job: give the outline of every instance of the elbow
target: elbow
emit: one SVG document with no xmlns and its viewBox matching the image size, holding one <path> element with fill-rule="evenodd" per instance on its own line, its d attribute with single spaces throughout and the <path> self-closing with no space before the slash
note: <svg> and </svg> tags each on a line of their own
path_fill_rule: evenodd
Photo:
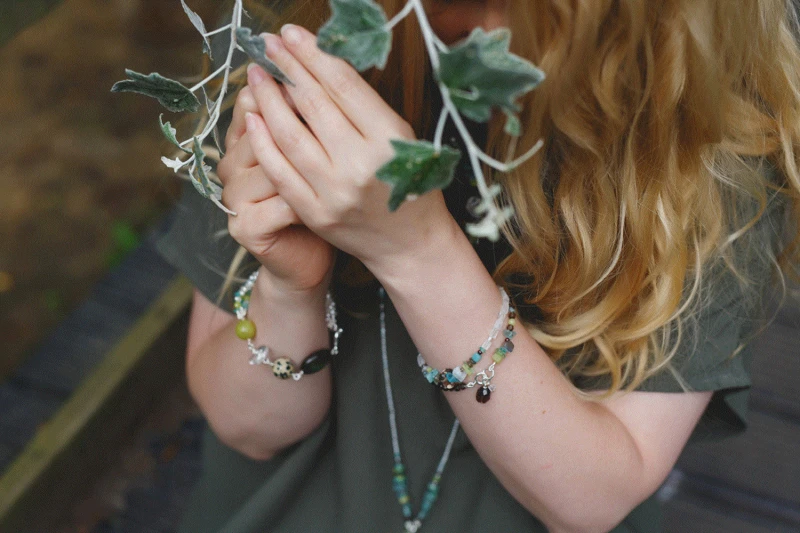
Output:
<svg viewBox="0 0 800 533">
<path fill-rule="evenodd" d="M 625 520 L 632 511 L 654 493 L 658 488 L 657 486 L 651 490 L 647 489 L 630 492 L 626 494 L 622 491 L 615 496 L 610 494 L 602 501 L 596 499 L 593 505 L 587 505 L 587 500 L 577 501 L 567 507 L 569 511 L 551 514 L 542 520 L 550 533 L 606 533 L 612 530 Z"/>
<path fill-rule="evenodd" d="M 253 461 L 261 462 L 270 460 L 281 451 L 280 450 L 266 444 L 265 440 L 249 428 L 245 427 L 239 427 L 226 421 L 214 420 L 208 418 L 208 422 L 211 429 L 221 443 L 245 457 Z"/>
</svg>

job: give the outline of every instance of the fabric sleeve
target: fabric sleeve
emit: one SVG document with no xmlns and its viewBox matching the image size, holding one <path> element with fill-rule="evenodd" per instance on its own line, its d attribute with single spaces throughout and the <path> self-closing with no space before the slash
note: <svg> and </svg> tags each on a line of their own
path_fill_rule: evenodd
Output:
<svg viewBox="0 0 800 533">
<path fill-rule="evenodd" d="M 711 270 L 708 279 L 709 287 L 702 294 L 702 300 L 706 303 L 696 315 L 686 320 L 683 333 L 670 366 L 644 382 L 637 390 L 655 392 L 714 391 L 712 399 L 693 435 L 691 440 L 703 440 L 723 438 L 744 431 L 747 426 L 747 409 L 751 384 L 750 369 L 753 357 L 751 342 L 760 331 L 765 321 L 765 299 L 773 277 L 774 263 L 772 259 L 780 241 L 785 205 L 773 197 L 763 216 L 738 246 L 736 257 L 744 258 L 739 265 L 738 275 L 748 280 L 744 284 L 732 271 L 723 265 Z"/>
<path fill-rule="evenodd" d="M 218 305 L 230 313 L 233 309 L 231 293 L 221 295 L 220 292 L 228 270 L 239 246 L 230 236 L 227 231 L 227 215 L 211 202 L 200 195 L 187 181 L 183 186 L 181 198 L 173 209 L 171 222 L 166 230 L 157 238 L 156 248 L 165 260 L 182 272 L 206 298 L 215 303 L 223 296 Z M 242 265 L 257 266 L 256 260 L 249 256 Z"/>
</svg>

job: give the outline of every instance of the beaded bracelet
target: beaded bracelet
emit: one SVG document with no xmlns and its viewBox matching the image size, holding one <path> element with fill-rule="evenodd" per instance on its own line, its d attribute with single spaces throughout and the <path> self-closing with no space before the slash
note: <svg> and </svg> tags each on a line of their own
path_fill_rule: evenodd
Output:
<svg viewBox="0 0 800 533">
<path fill-rule="evenodd" d="M 514 346 L 512 340 L 515 335 L 516 315 L 515 309 L 509 305 L 509 298 L 506 292 L 500 287 L 503 302 L 500 312 L 490 335 L 481 347 L 462 365 L 453 369 L 437 370 L 426 363 L 422 354 L 418 354 L 417 361 L 425 378 L 442 390 L 448 392 L 460 391 L 480 385 L 481 386 L 476 395 L 477 401 L 484 403 L 488 402 L 495 387 L 491 383 L 496 365 L 503 361 L 507 354 L 513 352 Z M 483 355 L 497 336 L 506 313 L 508 314 L 508 322 L 503 333 L 504 341 L 500 347 L 496 349 L 492 356 L 493 361 L 486 370 L 479 372 L 471 382 L 463 381 L 475 372 L 474 366 L 481 360 Z"/>
<path fill-rule="evenodd" d="M 270 348 L 266 346 L 256 347 L 253 341 L 256 335 L 256 328 L 255 323 L 247 318 L 247 313 L 253 287 L 258 277 L 259 270 L 255 270 L 234 295 L 234 311 L 237 317 L 236 334 L 240 339 L 247 341 L 248 348 L 252 354 L 249 363 L 253 365 L 266 365 L 272 367 L 273 374 L 280 379 L 287 379 L 292 378 L 296 381 L 307 375 L 319 372 L 329 364 L 331 357 L 338 354 L 338 344 L 339 338 L 343 331 L 337 324 L 336 307 L 330 292 L 326 293 L 326 326 L 332 333 L 332 346 L 330 350 L 325 349 L 317 350 L 306 357 L 300 365 L 300 370 L 296 373 L 294 363 L 288 358 L 279 358 L 274 361 L 269 359 Z"/>
</svg>

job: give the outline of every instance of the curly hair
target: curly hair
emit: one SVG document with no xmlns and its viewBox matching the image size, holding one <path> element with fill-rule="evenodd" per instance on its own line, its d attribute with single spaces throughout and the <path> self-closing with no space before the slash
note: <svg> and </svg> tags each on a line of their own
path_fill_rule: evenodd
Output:
<svg viewBox="0 0 800 533">
<path fill-rule="evenodd" d="M 524 99 L 522 148 L 543 139 L 546 149 L 510 174 L 494 174 L 517 213 L 504 232 L 514 249 L 493 274 L 496 280 L 511 287 L 523 303 L 536 306 L 539 320 L 526 326 L 569 378 L 606 377 L 607 393 L 636 388 L 646 379 L 670 365 L 686 325 L 708 303 L 707 292 L 722 276 L 733 276 L 744 295 L 761 284 L 746 269 L 754 257 L 774 258 L 774 272 L 797 275 L 800 253 L 796 224 L 800 213 L 800 177 L 797 148 L 800 143 L 800 52 L 796 40 L 796 21 L 790 0 L 746 0 L 733 5 L 727 0 L 510 0 L 512 51 L 531 60 L 546 72 L 547 80 Z M 422 138 L 430 133 L 431 118 L 426 108 L 429 67 L 416 21 L 409 17 L 396 28 L 394 49 L 386 70 L 367 73 L 367 79 L 412 125 Z M 297 0 L 272 20 L 297 22 L 315 31 L 329 15 L 327 0 Z M 784 205 L 787 227 L 795 236 L 773 247 L 752 231 L 770 205 Z M 516 148 L 503 132 L 502 116 L 490 123 L 487 151 L 501 159 Z M 390 15 L 400 10 L 405 0 L 380 0 Z"/>
</svg>

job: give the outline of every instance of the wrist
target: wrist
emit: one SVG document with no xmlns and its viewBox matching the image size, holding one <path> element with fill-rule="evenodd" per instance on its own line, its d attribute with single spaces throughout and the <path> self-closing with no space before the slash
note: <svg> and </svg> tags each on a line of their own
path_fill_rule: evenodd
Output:
<svg viewBox="0 0 800 533">
<path fill-rule="evenodd" d="M 429 230 L 415 233 L 412 244 L 397 249 L 396 252 L 369 259 L 362 259 L 364 264 L 387 290 L 391 292 L 390 287 L 398 287 L 417 282 L 429 272 L 434 271 L 441 265 L 448 263 L 464 250 L 468 250 L 474 254 L 472 247 L 461 228 L 448 211 L 445 216 L 431 226 Z"/>
<path fill-rule="evenodd" d="M 310 287 L 298 288 L 275 276 L 266 268 L 262 266 L 255 285 L 256 292 L 260 300 L 271 306 L 277 306 L 290 312 L 304 310 L 310 308 L 324 308 L 326 296 L 332 275 L 332 271 L 327 274 L 321 283 Z"/>
</svg>

